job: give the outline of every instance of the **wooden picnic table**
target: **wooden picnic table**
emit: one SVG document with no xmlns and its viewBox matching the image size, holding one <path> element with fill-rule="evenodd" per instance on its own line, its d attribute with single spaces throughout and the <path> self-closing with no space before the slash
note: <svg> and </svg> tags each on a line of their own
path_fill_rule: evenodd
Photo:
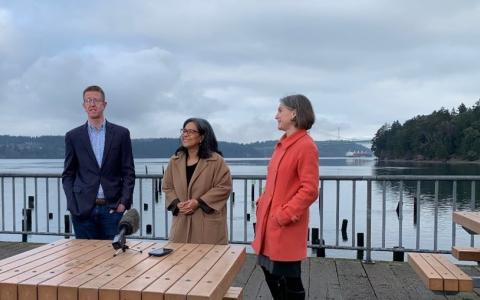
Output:
<svg viewBox="0 0 480 300">
<path fill-rule="evenodd" d="M 468 232 L 472 234 L 480 234 L 480 212 L 462 212 L 458 211 L 453 213 L 453 220 L 456 224 L 460 225 Z M 469 247 L 453 246 L 452 249 L 452 255 L 459 260 L 474 261 L 480 262 L 480 248 L 476 247 Z M 476 282 L 476 285 L 480 285 L 480 281 L 475 278 Z"/>
<path fill-rule="evenodd" d="M 411 253 L 408 255 L 409 263 L 428 288 L 432 290 L 447 291 L 451 292 L 464 291 L 470 292 L 475 287 L 480 286 L 480 278 L 476 276 L 470 276 L 466 274 L 457 266 L 448 260 L 445 256 L 440 254 L 420 253 Z M 467 212 L 455 211 L 452 216 L 453 220 L 456 224 L 460 225 L 469 232 L 475 234 L 480 234 L 480 212 Z M 467 260 L 480 261 L 480 252 L 478 248 L 472 247 L 464 247 L 454 246 L 452 249 L 452 255 L 459 260 Z"/>
<path fill-rule="evenodd" d="M 8 258 L 0 260 L 0 300 L 48 300 L 52 299 L 65 300 L 76 299 L 119 300 L 188 299 L 222 299 L 245 261 L 245 246 L 231 245 L 187 244 L 160 242 L 129 241 L 128 244 L 131 249 L 114 256 L 115 251 L 111 245 L 111 241 L 91 240 L 73 240 L 63 239 Z M 171 254 L 161 257 L 149 256 L 147 252 L 162 247 L 175 249 Z"/>
<path fill-rule="evenodd" d="M 453 212 L 453 221 L 457 224 L 462 226 L 466 229 L 476 234 L 480 234 L 480 212 L 473 212 L 455 211 L 457 212 Z"/>
</svg>

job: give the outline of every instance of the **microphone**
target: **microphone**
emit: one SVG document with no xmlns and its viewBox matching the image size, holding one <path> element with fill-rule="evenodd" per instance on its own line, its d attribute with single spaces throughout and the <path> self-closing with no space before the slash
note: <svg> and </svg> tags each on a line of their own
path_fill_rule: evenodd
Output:
<svg viewBox="0 0 480 300">
<path fill-rule="evenodd" d="M 126 211 L 119 222 L 118 228 L 119 232 L 114 238 L 112 242 L 112 247 L 116 250 L 122 249 L 124 251 L 129 248 L 125 245 L 126 241 L 126 236 L 135 233 L 139 228 L 139 219 L 140 217 L 138 211 L 133 208 Z"/>
</svg>

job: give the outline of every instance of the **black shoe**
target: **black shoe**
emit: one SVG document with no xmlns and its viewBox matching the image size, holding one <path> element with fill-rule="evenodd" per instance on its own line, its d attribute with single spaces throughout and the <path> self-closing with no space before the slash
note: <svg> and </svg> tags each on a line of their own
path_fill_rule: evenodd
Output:
<svg viewBox="0 0 480 300">
<path fill-rule="evenodd" d="M 294 291 L 286 289 L 285 300 L 305 300 L 305 291 Z"/>
</svg>

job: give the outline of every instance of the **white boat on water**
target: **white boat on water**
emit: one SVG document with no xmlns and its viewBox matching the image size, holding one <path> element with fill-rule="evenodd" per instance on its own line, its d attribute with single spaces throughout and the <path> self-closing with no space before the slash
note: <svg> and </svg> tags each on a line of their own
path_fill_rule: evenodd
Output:
<svg viewBox="0 0 480 300">
<path fill-rule="evenodd" d="M 356 151 L 347 151 L 345 154 L 346 157 L 369 157 L 373 156 L 367 151 L 360 151 L 354 150 Z"/>
</svg>

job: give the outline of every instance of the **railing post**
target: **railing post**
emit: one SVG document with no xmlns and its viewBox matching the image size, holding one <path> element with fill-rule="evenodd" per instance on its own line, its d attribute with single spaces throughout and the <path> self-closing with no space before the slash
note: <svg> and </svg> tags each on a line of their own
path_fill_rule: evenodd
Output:
<svg viewBox="0 0 480 300">
<path fill-rule="evenodd" d="M 2 231 L 5 231 L 5 201 L 4 184 L 4 177 L 1 177 L 1 206 L 2 216 L 1 214 L 2 220 Z"/>
<path fill-rule="evenodd" d="M 453 198 L 452 215 L 457 209 L 456 210 L 457 194 L 457 180 L 453 181 L 452 192 Z M 456 225 L 452 217 L 452 241 L 451 245 L 453 248 L 456 244 Z"/>
<path fill-rule="evenodd" d="M 158 187 L 157 183 L 159 179 L 155 178 L 153 183 L 152 190 L 151 210 L 152 211 L 151 215 L 152 225 L 153 228 L 151 233 L 153 238 L 155 238 L 155 234 L 156 222 L 155 213 L 156 207 L 155 203 L 158 203 L 159 194 L 157 189 Z M 164 209 L 166 209 L 165 206 L 164 204 Z M 167 219 L 164 221 L 167 222 Z"/>
<path fill-rule="evenodd" d="M 365 263 L 374 263 L 371 259 L 371 246 L 372 248 L 371 241 L 371 233 L 372 235 L 371 226 L 371 221 L 372 201 L 372 184 L 371 180 L 367 180 L 367 229 L 366 254 L 366 258 Z"/>
<path fill-rule="evenodd" d="M 399 188 L 399 206 L 398 204 L 399 212 L 398 216 L 399 222 L 399 242 L 398 246 L 401 247 L 403 246 L 403 181 L 400 181 Z"/>
<path fill-rule="evenodd" d="M 336 218 L 335 222 L 336 226 L 335 229 L 335 245 L 338 246 L 339 246 L 339 230 L 340 202 L 340 181 L 338 180 L 336 180 Z"/>
<path fill-rule="evenodd" d="M 243 242 L 247 243 L 247 223 L 246 216 L 248 207 L 247 209 L 248 194 L 247 196 L 248 190 L 248 181 L 246 178 L 244 181 L 244 204 L 243 209 L 244 207 L 243 218 L 244 216 L 243 223 L 243 229 L 244 237 Z"/>
<path fill-rule="evenodd" d="M 356 227 L 355 229 L 356 223 L 356 182 L 357 181 L 353 180 L 352 185 L 352 216 L 351 214 L 352 221 L 351 228 L 352 244 L 351 242 L 352 247 L 355 247 L 356 239 Z"/>
<path fill-rule="evenodd" d="M 22 212 L 22 237 L 22 242 L 27 242 L 28 238 L 27 234 L 25 233 L 27 230 L 27 221 L 28 223 L 27 216 L 27 205 L 26 186 L 26 177 L 23 177 L 23 198 L 24 200 Z M 30 212 L 30 218 L 31 216 L 31 210 Z"/>
<path fill-rule="evenodd" d="M 417 250 L 420 249 L 420 225 L 421 227 L 420 221 L 421 217 L 420 210 L 421 188 L 421 182 L 419 179 L 417 182 L 417 192 L 416 190 L 417 195 L 416 200 L 417 198 L 417 205 L 415 209 L 416 215 L 415 214 L 416 226 L 416 248 Z"/>
<path fill-rule="evenodd" d="M 434 200 L 435 205 L 434 222 L 434 251 L 437 251 L 438 247 L 438 208 L 439 186 L 439 182 L 437 179 L 435 182 L 435 196 Z"/>
<path fill-rule="evenodd" d="M 13 230 L 16 231 L 16 204 L 15 187 L 15 177 L 12 177 L 12 206 L 13 214 L 12 212 L 13 220 Z"/>
<path fill-rule="evenodd" d="M 474 211 L 475 209 L 475 181 L 472 181 L 471 184 L 471 193 L 470 210 Z M 474 247 L 474 234 L 470 234 L 470 246 L 473 247 Z"/>
<path fill-rule="evenodd" d="M 229 234 L 229 242 L 232 242 L 234 233 L 233 230 L 233 215 L 234 197 L 235 197 L 234 192 L 231 192 L 230 197 L 230 204 L 229 209 L 230 207 L 229 215 L 230 215 Z M 255 233 L 255 224 L 257 223 L 254 223 L 254 235 Z"/>
<path fill-rule="evenodd" d="M 324 217 L 323 213 L 324 211 L 323 204 L 324 194 L 323 196 L 324 188 L 324 181 L 322 180 L 320 181 L 319 196 L 319 211 L 320 225 L 319 230 L 320 238 L 319 238 L 322 242 L 324 239 Z"/>
</svg>

